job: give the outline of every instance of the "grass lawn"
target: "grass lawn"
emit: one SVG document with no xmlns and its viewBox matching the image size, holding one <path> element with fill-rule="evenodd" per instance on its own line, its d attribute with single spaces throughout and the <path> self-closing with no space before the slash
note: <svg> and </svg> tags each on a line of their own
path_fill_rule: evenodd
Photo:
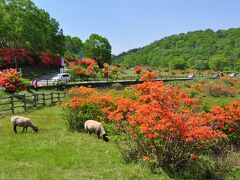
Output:
<svg viewBox="0 0 240 180">
<path fill-rule="evenodd" d="M 72 133 L 67 130 L 64 122 L 59 115 L 61 110 L 57 107 L 44 108 L 44 109 L 25 113 L 21 115 L 30 117 L 35 124 L 40 128 L 39 133 L 35 133 L 29 128 L 27 133 L 22 133 L 22 128 L 18 128 L 18 134 L 14 134 L 10 120 L 10 115 L 5 116 L 0 118 L 0 166 L 0 179 L 83 179 L 170 179 L 168 176 L 160 174 L 151 174 L 147 168 L 139 164 L 126 164 L 123 160 L 117 148 L 113 142 L 106 143 L 95 136 L 82 133 Z"/>
</svg>

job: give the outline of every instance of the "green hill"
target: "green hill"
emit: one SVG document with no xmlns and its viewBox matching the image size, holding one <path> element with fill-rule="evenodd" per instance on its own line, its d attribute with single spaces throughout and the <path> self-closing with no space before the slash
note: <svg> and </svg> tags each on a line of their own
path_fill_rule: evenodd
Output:
<svg viewBox="0 0 240 180">
<path fill-rule="evenodd" d="M 127 52 L 124 52 L 119 55 L 112 58 L 112 63 L 120 63 L 124 64 L 129 67 L 137 65 L 144 65 L 158 67 L 169 67 L 173 69 L 181 69 L 192 68 L 201 70 L 205 69 L 222 70 L 240 70 L 240 28 L 232 28 L 228 30 L 222 30 L 214 31 L 210 29 L 178 34 L 166 37 L 160 40 L 154 42 L 142 48 L 133 49 Z"/>
</svg>

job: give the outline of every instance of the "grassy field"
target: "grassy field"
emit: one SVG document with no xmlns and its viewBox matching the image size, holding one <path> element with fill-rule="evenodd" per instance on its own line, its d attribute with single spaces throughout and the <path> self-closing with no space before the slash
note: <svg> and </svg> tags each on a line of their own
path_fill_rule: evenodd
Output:
<svg viewBox="0 0 240 180">
<path fill-rule="evenodd" d="M 59 115 L 61 110 L 57 107 L 43 108 L 45 109 L 25 113 L 20 115 L 29 116 L 32 120 L 40 129 L 39 133 L 35 133 L 29 128 L 27 133 L 22 133 L 22 128 L 18 128 L 18 134 L 14 134 L 10 120 L 10 115 L 5 116 L 0 118 L 0 166 L 0 179 L 171 179 L 167 176 L 162 174 L 151 174 L 147 168 L 140 164 L 126 164 L 123 160 L 113 141 L 106 143 L 95 136 L 82 133 L 72 133 L 67 130 L 64 122 Z"/>
</svg>

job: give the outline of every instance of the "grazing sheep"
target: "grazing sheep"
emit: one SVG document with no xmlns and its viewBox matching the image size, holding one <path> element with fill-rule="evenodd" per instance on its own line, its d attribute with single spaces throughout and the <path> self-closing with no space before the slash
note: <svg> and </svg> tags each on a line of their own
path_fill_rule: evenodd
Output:
<svg viewBox="0 0 240 180">
<path fill-rule="evenodd" d="M 98 135 L 98 139 L 99 138 L 103 137 L 103 140 L 107 142 L 110 140 L 106 137 L 108 135 L 105 131 L 103 127 L 102 123 L 99 122 L 94 120 L 88 120 L 84 123 L 84 127 L 85 131 L 90 132 L 96 133 Z"/>
<path fill-rule="evenodd" d="M 30 127 L 36 132 L 38 131 L 38 127 L 36 126 L 31 122 L 30 118 L 19 116 L 14 116 L 11 118 L 11 122 L 13 125 L 13 129 L 16 134 L 17 132 L 16 127 L 19 126 L 19 127 L 23 127 L 23 132 L 24 132 L 25 128 L 27 132 L 27 128 Z"/>
</svg>

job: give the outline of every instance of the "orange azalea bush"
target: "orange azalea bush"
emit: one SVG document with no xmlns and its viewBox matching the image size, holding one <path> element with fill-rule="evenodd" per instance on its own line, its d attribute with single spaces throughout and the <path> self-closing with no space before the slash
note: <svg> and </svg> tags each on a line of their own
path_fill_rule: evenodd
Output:
<svg viewBox="0 0 240 180">
<path fill-rule="evenodd" d="M 22 90 L 26 90 L 30 84 L 29 80 L 24 79 L 20 77 L 20 73 L 15 69 L 5 69 L 7 70 L 3 70 L 0 74 L 0 86 L 4 87 L 7 91 L 12 92 L 14 92 Z"/>
<path fill-rule="evenodd" d="M 208 94 L 215 97 L 224 96 L 234 96 L 234 90 L 231 88 L 227 89 L 227 88 L 219 84 L 215 83 L 210 83 L 206 84 L 203 88 L 204 88 L 203 91 Z"/>
<path fill-rule="evenodd" d="M 198 102 L 192 99 L 186 94 L 178 89 L 165 85 L 161 82 L 146 82 L 140 85 L 135 85 L 134 88 L 139 95 L 139 97 L 137 101 L 129 99 L 120 99 L 118 102 L 117 109 L 109 113 L 108 118 L 120 127 L 122 127 L 124 132 L 131 136 L 135 149 L 138 149 L 136 157 L 141 157 L 146 156 L 154 158 L 158 162 L 175 169 L 181 168 L 191 162 L 193 153 L 198 155 L 199 147 L 208 147 L 213 142 L 226 137 L 226 135 L 220 130 L 212 129 L 208 119 L 207 119 L 205 114 L 197 111 L 199 107 Z"/>
<path fill-rule="evenodd" d="M 227 137 L 228 134 L 224 128 L 228 126 L 227 131 L 231 131 L 236 128 L 240 115 L 239 102 L 234 102 L 223 109 L 219 107 L 214 108 L 209 113 L 199 112 L 199 105 L 198 101 L 190 98 L 187 94 L 176 87 L 165 85 L 161 82 L 154 82 L 148 81 L 123 91 L 122 95 L 113 91 L 105 91 L 99 92 L 93 89 L 84 87 L 72 89 L 69 92 L 70 101 L 63 105 L 63 117 L 67 120 L 70 129 L 79 131 L 83 130 L 83 124 L 85 120 L 94 118 L 99 121 L 115 124 L 115 132 L 123 134 L 118 144 L 125 157 L 140 160 L 147 158 L 149 162 L 153 162 L 160 166 L 176 170 L 180 170 L 197 160 L 203 149 L 209 148 L 219 141 Z"/>
<path fill-rule="evenodd" d="M 157 76 L 155 72 L 147 72 L 145 73 L 139 78 L 143 81 L 149 81 L 153 80 L 157 78 Z"/>
<path fill-rule="evenodd" d="M 87 58 L 83 58 L 79 60 L 79 63 L 82 65 L 87 66 L 92 65 L 96 65 L 97 63 L 95 60 Z"/>
<path fill-rule="evenodd" d="M 216 80 L 204 81 L 202 80 L 195 83 L 193 83 L 190 85 L 189 86 L 192 90 L 201 92 L 201 93 L 215 97 L 226 96 L 231 96 L 233 97 L 240 93 L 240 80 L 236 78 L 226 77 L 221 77 L 221 78 Z M 190 93 L 192 92 L 188 90 L 190 89 L 185 89 L 186 92 Z"/>
<path fill-rule="evenodd" d="M 213 122 L 212 128 L 216 130 L 223 130 L 224 133 L 227 134 L 229 139 L 235 143 L 239 145 L 240 145 L 240 102 L 236 100 L 232 102 L 229 105 L 225 107 L 221 107 L 216 105 L 212 108 L 210 113 L 207 114 L 207 117 L 210 122 Z"/>
<path fill-rule="evenodd" d="M 62 114 L 63 118 L 65 119 L 70 130 L 77 131 L 83 131 L 84 127 L 83 126 L 84 122 L 88 119 L 95 119 L 99 121 L 105 121 L 107 120 L 106 115 L 107 114 L 113 110 L 116 105 L 115 104 L 115 99 L 118 99 L 119 95 L 110 96 L 112 95 L 108 94 L 109 93 L 103 94 L 99 92 L 94 89 L 86 87 L 81 87 L 79 88 L 73 88 L 68 91 L 69 102 L 63 103 L 62 105 L 63 109 Z"/>
</svg>

